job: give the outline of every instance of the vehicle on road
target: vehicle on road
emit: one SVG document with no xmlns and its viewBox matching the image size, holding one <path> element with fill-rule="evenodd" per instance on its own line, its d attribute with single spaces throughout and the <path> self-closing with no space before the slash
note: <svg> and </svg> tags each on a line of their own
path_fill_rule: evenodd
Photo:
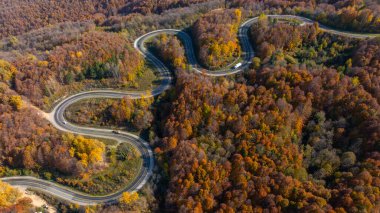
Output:
<svg viewBox="0 0 380 213">
<path fill-rule="evenodd" d="M 114 97 L 120 99 L 131 93 L 129 91 L 125 94 L 118 91 L 100 90 L 96 91 L 92 91 L 76 94 L 65 99 L 58 103 L 52 114 L 55 116 L 48 117 L 49 121 L 58 128 L 70 133 L 90 135 L 96 137 L 104 137 L 106 132 L 113 134 L 120 134 L 117 138 L 136 145 L 143 157 L 143 166 L 139 175 L 130 186 L 126 187 L 119 192 L 114 194 L 96 197 L 87 194 L 79 193 L 74 190 L 69 189 L 61 185 L 29 176 L 11 177 L 0 178 L 1 180 L 16 186 L 26 186 L 35 188 L 59 198 L 68 200 L 68 202 L 74 203 L 80 205 L 93 205 L 113 202 L 118 200 L 122 192 L 137 191 L 141 189 L 153 173 L 154 161 L 153 152 L 148 143 L 139 137 L 120 133 L 119 131 L 110 129 L 104 129 L 101 131 L 93 130 L 88 130 L 82 127 L 68 126 L 66 121 L 62 119 L 64 114 L 63 114 L 68 105 L 64 105 L 69 101 L 76 102 L 87 98 L 102 97 Z M 151 37 L 144 35 L 135 41 L 135 48 L 145 57 L 155 63 L 152 64 L 158 69 L 161 76 L 166 77 L 159 89 L 151 91 L 154 96 L 160 94 L 170 87 L 172 77 L 167 78 L 168 69 L 146 49 L 141 44 Z M 232 69 L 217 73 L 204 69 L 196 69 L 197 64 L 195 58 L 191 45 L 188 53 L 193 57 L 193 67 L 197 72 L 201 72 L 211 76 L 223 76 L 233 74 L 238 72 L 237 68 L 245 67 L 251 61 L 254 54 L 253 49 L 249 42 L 241 42 L 245 50 L 253 50 L 246 54 L 249 58 L 244 59 L 244 62 L 235 64 Z M 248 30 L 251 25 L 260 19 L 256 17 L 244 23 L 241 27 L 242 31 L 241 36 L 248 41 Z M 323 30 L 332 33 L 357 38 L 375 37 L 372 35 L 367 35 L 343 33 L 320 26 Z M 179 32 L 176 30 L 159 30 L 156 34 L 172 32 Z M 188 35 L 185 40 L 191 44 L 191 39 Z M 136 97 L 140 96 L 140 93 L 135 93 Z M 271 17 L 282 17 L 280 15 Z M 297 18 L 303 20 L 302 16 Z M 312 23 L 310 20 L 306 23 Z"/>
<path fill-rule="evenodd" d="M 237 63 L 234 67 L 234 69 L 236 69 L 242 66 L 242 63 L 241 62 Z"/>
</svg>

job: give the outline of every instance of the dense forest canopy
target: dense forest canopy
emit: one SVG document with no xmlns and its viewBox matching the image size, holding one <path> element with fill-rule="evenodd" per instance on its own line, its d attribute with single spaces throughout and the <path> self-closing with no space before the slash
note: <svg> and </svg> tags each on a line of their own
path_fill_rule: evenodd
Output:
<svg viewBox="0 0 380 213">
<path fill-rule="evenodd" d="M 53 1 L 5 0 L 0 2 L 0 120 L 0 176 L 35 175 L 90 193 L 110 192 L 133 178 L 133 172 L 137 172 L 142 158 L 127 146 L 107 146 L 97 139 L 63 133 L 53 127 L 36 107 L 49 111 L 55 101 L 67 95 L 95 88 L 109 88 L 143 90 L 136 83 L 150 65 L 133 47 L 134 39 L 152 30 L 168 28 L 180 28 L 191 34 L 198 61 L 211 70 L 232 66 L 239 61 L 242 53 L 238 38 L 238 28 L 248 17 L 259 16 L 259 21 L 249 29 L 249 38 L 256 54 L 248 68 L 236 75 L 214 78 L 192 72 L 188 65 L 183 41 L 175 35 L 161 35 L 150 40 L 146 47 L 167 66 L 176 78 L 172 88 L 157 97 L 134 100 L 127 96 L 119 100 L 90 99 L 71 105 L 65 113 L 66 119 L 78 125 L 100 127 L 104 126 L 132 131 L 148 141 L 154 150 L 157 164 L 153 178 L 141 193 L 125 193 L 116 205 L 90 207 L 87 211 L 111 212 L 145 211 L 208 212 L 380 212 L 380 38 L 359 39 L 330 34 L 320 29 L 323 24 L 340 30 L 380 33 L 380 5 L 376 0 L 233 0 L 229 1 L 205 0 L 119 0 Z M 11 212 L 29 210 L 32 203 L 6 184 L 0 182 L 0 211 Z M 311 18 L 320 24 L 303 25 L 294 20 L 268 18 L 265 14 L 293 14 Z M 77 211 L 77 207 L 58 201 L 61 212 Z"/>
<path fill-rule="evenodd" d="M 167 0 L 163 1 L 149 0 L 114 0 L 108 1 L 102 0 L 70 1 L 66 0 L 62 1 L 40 0 L 36 1 L 20 0 L 3 0 L 0 4 L 0 38 L 11 36 L 15 36 L 26 32 L 62 22 L 92 20 L 99 24 L 118 16 L 133 13 L 149 14 L 152 13 L 160 13 L 172 8 L 185 7 L 193 4 L 218 2 L 221 7 L 225 5 L 225 1 L 215 0 Z M 242 8 L 246 11 L 272 11 L 276 13 L 298 13 L 303 14 L 323 23 L 348 30 L 376 32 L 380 32 L 380 9 L 377 0 L 332 0 L 326 1 L 317 0 L 309 1 L 301 0 L 291 1 L 287 0 L 283 1 L 277 0 L 233 0 L 226 1 L 226 5 L 230 7 Z"/>
<path fill-rule="evenodd" d="M 48 99 L 61 92 L 67 86 L 71 85 L 75 82 L 82 82 L 85 80 L 98 80 L 98 81 L 110 79 L 115 84 L 123 84 L 134 81 L 138 73 L 142 70 L 144 63 L 142 58 L 123 37 L 117 34 L 92 31 L 83 34 L 77 39 L 56 47 L 50 51 L 43 52 L 39 55 L 28 54 L 24 56 L 18 56 L 13 63 L 17 70 L 15 73 L 14 86 L 15 91 L 27 97 L 36 105 L 41 107 L 46 104 Z M 41 73 L 36 76 L 35 73 Z"/>
<path fill-rule="evenodd" d="M 165 201 L 165 209 L 177 211 L 233 212 L 266 210 L 271 212 L 318 211 L 357 212 L 364 211 L 379 211 L 378 177 L 379 157 L 380 108 L 377 91 L 380 86 L 376 83 L 378 78 L 380 41 L 378 38 L 360 41 L 348 38 L 332 36 L 321 31 L 317 25 L 299 26 L 279 20 L 272 20 L 263 16 L 257 24 L 252 27 L 251 38 L 258 52 L 249 71 L 233 80 L 223 79 L 213 79 L 184 71 L 182 67 L 177 66 L 177 81 L 174 94 L 170 94 L 163 106 L 169 108 L 157 114 L 159 122 L 155 128 L 160 136 L 156 140 L 158 158 L 170 179 Z M 161 58 L 165 57 L 162 51 L 157 53 Z"/>
<path fill-rule="evenodd" d="M 102 21 L 107 17 L 121 14 L 136 13 L 134 12 L 145 14 L 155 12 L 160 12 L 173 7 L 183 7 L 188 5 L 206 1 L 204 0 L 167 0 L 163 1 L 145 0 L 113 0 L 109 1 L 103 0 L 91 0 L 77 1 L 65 0 L 61 1 L 43 0 L 32 1 L 26 0 L 3 0 L 0 4 L 0 38 L 12 35 L 17 35 L 32 30 L 40 28 L 45 26 L 67 21 L 92 20 Z"/>
<path fill-rule="evenodd" d="M 357 39 L 347 38 L 343 36 L 334 35 L 324 32 L 319 28 L 318 24 L 299 26 L 286 20 L 281 20 L 269 18 L 262 14 L 259 21 L 251 28 L 251 38 L 259 57 L 254 58 L 264 65 L 268 63 L 273 65 L 278 64 L 293 64 L 302 63 L 310 67 L 322 64 L 324 65 L 338 67 L 340 71 L 349 69 L 343 66 L 349 59 L 349 53 L 352 52 L 357 45 L 358 41 Z"/>
<path fill-rule="evenodd" d="M 237 9 L 235 10 L 220 11 L 215 11 L 202 17 L 194 23 L 192 32 L 198 52 L 198 57 L 201 64 L 211 69 L 220 68 L 226 66 L 239 56 L 241 51 L 238 43 L 237 34 L 242 17 L 241 11 Z"/>
<path fill-rule="evenodd" d="M 98 148 L 100 142 L 88 139 L 71 137 L 64 136 L 54 128 L 32 108 L 25 103 L 18 94 L 8 88 L 8 86 L 1 83 L 0 104 L 1 115 L 0 120 L 1 131 L 0 132 L 0 147 L 1 159 L 0 174 L 5 175 L 8 171 L 2 166 L 6 166 L 16 168 L 24 168 L 32 170 L 38 170 L 42 168 L 46 170 L 56 170 L 64 174 L 78 175 L 96 168 L 96 164 L 102 163 L 104 155 L 104 147 Z M 76 140 L 81 140 L 85 142 L 85 149 L 77 149 Z M 84 158 L 84 155 L 89 156 Z"/>
<path fill-rule="evenodd" d="M 207 78 L 189 74 L 181 74 L 178 79 L 175 99 L 170 108 L 171 112 L 167 117 L 161 130 L 164 135 L 162 142 L 158 142 L 160 148 L 156 153 L 164 159 L 169 158 L 168 173 L 170 177 L 169 189 L 166 198 L 166 207 L 170 209 L 186 210 L 195 209 L 206 211 L 290 211 L 333 210 L 376 211 L 379 198 L 377 190 L 379 178 L 377 171 L 379 163 L 379 106 L 375 98 L 348 77 L 339 75 L 338 71 L 331 69 L 317 69 L 310 72 L 296 66 L 265 68 L 257 75 L 252 70 L 242 81 L 248 84 L 234 83 L 227 80 L 214 83 Z"/>
<path fill-rule="evenodd" d="M 294 13 L 304 15 L 322 23 L 342 29 L 356 31 L 380 32 L 380 9 L 378 1 L 374 0 L 316 0 L 308 1 L 298 0 L 294 1 L 290 0 L 286 0 L 282 1 L 278 0 L 232 0 L 231 5 L 235 7 L 241 7 L 246 8 L 249 10 L 264 10 L 275 11 L 280 13 L 284 12 L 293 14 Z"/>
</svg>

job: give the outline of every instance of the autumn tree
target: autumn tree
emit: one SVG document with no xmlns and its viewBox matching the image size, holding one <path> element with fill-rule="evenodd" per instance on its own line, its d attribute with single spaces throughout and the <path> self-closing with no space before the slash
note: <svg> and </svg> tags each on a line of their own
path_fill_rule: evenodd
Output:
<svg viewBox="0 0 380 213">
<path fill-rule="evenodd" d="M 17 203 L 17 200 L 21 198 L 21 193 L 16 189 L 12 187 L 8 184 L 0 181 L 0 207 L 8 207 Z"/>
<path fill-rule="evenodd" d="M 90 165 L 97 164 L 104 162 L 105 152 L 105 144 L 97 140 L 91 139 L 87 139 L 82 136 L 75 136 L 71 134 L 68 134 L 64 136 L 64 140 L 71 144 L 70 153 L 70 154 L 73 158 L 74 156 L 79 159 L 81 164 L 86 168 Z"/>
<path fill-rule="evenodd" d="M 5 83 L 10 84 L 11 82 L 12 79 L 13 81 L 16 72 L 17 72 L 16 68 L 10 63 L 4 60 L 0 60 L 0 81 L 5 82 Z"/>
<path fill-rule="evenodd" d="M 128 192 L 124 192 L 119 200 L 119 202 L 125 205 L 127 205 L 131 204 L 139 199 L 139 196 L 137 192 L 131 192 L 133 193 Z"/>
<path fill-rule="evenodd" d="M 21 96 L 17 95 L 14 95 L 10 97 L 9 100 L 9 101 L 12 107 L 13 106 L 16 110 L 20 110 L 22 108 L 23 104 L 23 102 Z"/>
</svg>

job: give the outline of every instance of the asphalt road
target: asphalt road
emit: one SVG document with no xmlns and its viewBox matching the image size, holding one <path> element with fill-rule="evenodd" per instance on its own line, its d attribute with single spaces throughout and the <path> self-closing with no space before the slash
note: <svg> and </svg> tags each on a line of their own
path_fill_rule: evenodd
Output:
<svg viewBox="0 0 380 213">
<path fill-rule="evenodd" d="M 143 159 L 143 165 L 138 175 L 132 183 L 125 188 L 115 193 L 104 196 L 94 196 L 76 191 L 70 188 L 48 181 L 27 176 L 22 176 L 1 178 L 1 180 L 15 186 L 24 186 L 35 189 L 79 205 L 93 205 L 103 203 L 111 203 L 116 202 L 125 191 L 131 192 L 140 190 L 151 176 L 154 165 L 154 158 L 152 150 L 147 142 L 135 135 L 125 132 L 120 131 L 120 134 L 115 134 L 109 129 L 103 129 L 83 127 L 75 125 L 65 121 L 64 112 L 67 107 L 74 103 L 84 99 L 95 98 L 110 98 L 119 99 L 127 96 L 134 99 L 150 97 L 158 95 L 168 89 L 172 84 L 172 75 L 168 68 L 158 59 L 151 53 L 147 50 L 144 44 L 152 38 L 161 34 L 170 34 L 177 35 L 183 43 L 188 61 L 194 71 L 209 76 L 224 76 L 240 72 L 249 66 L 254 55 L 253 48 L 249 40 L 249 30 L 253 23 L 258 22 L 258 16 L 243 23 L 239 29 L 238 35 L 242 49 L 242 65 L 238 68 L 229 68 L 217 70 L 209 70 L 199 65 L 196 58 L 191 37 L 184 31 L 172 29 L 165 29 L 153 31 L 142 36 L 135 40 L 134 47 L 148 60 L 156 67 L 161 83 L 158 87 L 148 92 L 123 91 L 107 90 L 100 90 L 84 92 L 62 99 L 56 106 L 53 111 L 46 116 L 49 121 L 58 129 L 67 132 L 84 135 L 103 138 L 114 139 L 121 143 L 130 143 L 139 150 Z M 320 29 L 333 34 L 357 38 L 368 38 L 378 36 L 378 35 L 341 32 L 322 25 L 320 25 Z M 269 17 L 278 18 L 289 18 L 296 19 L 306 24 L 313 24 L 314 22 L 306 18 L 297 16 L 285 15 L 268 15 Z"/>
<path fill-rule="evenodd" d="M 251 60 L 254 56 L 254 51 L 249 38 L 249 31 L 251 26 L 258 21 L 259 17 L 255 17 L 248 20 L 241 25 L 238 32 L 238 37 L 242 48 L 241 61 L 242 65 L 237 68 L 224 68 L 217 70 L 210 70 L 200 65 L 197 60 L 192 39 L 186 32 L 180 30 L 174 29 L 163 29 L 150 32 L 142 36 L 135 40 L 134 45 L 135 48 L 148 58 L 152 60 L 157 61 L 163 66 L 164 66 L 160 61 L 147 50 L 144 44 L 152 38 L 162 34 L 169 34 L 178 36 L 182 42 L 184 47 L 187 59 L 189 64 L 195 72 L 201 73 L 205 75 L 212 76 L 224 76 L 234 74 L 240 72 L 244 70 L 248 67 L 251 62 Z M 380 34 L 369 34 L 361 33 L 345 32 L 333 29 L 329 27 L 319 24 L 319 28 L 324 31 L 333 34 L 342 36 L 362 39 L 367 38 L 378 37 Z M 268 17 L 282 19 L 294 19 L 299 21 L 304 24 L 314 24 L 315 22 L 307 18 L 298 16 L 290 15 L 267 15 Z"/>
</svg>

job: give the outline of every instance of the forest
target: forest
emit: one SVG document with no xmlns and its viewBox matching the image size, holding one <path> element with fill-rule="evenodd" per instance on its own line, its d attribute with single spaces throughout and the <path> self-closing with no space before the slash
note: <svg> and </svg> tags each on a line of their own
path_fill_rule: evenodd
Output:
<svg viewBox="0 0 380 213">
<path fill-rule="evenodd" d="M 141 131 L 150 127 L 153 120 L 153 113 L 149 109 L 153 102 L 152 98 L 133 100 L 128 97 L 126 97 L 120 100 L 100 99 L 91 99 L 76 103 L 70 106 L 65 113 L 66 118 L 70 121 L 77 124 L 96 126 L 110 126 L 121 127 L 136 132 Z"/>
<path fill-rule="evenodd" d="M 9 0 L 5 0 L 0 3 L 0 24 L 0 38 L 8 37 L 12 35 L 14 36 L 33 30 L 50 25 L 53 25 L 61 22 L 74 21 L 94 20 L 98 22 L 102 22 L 108 17 L 132 13 L 139 13 L 146 14 L 154 12 L 158 13 L 171 8 L 188 6 L 191 4 L 203 2 L 207 0 L 167 0 L 163 1 L 143 0 L 113 0 L 109 1 L 103 0 L 96 0 L 72 1 L 68 0 L 58 1 L 54 1 L 50 0 L 46 1 Z"/>
<path fill-rule="evenodd" d="M 29 175 L 40 177 L 44 179 L 57 181 L 86 192 L 91 192 L 100 194 L 112 191 L 133 179 L 141 162 L 141 158 L 135 153 L 134 148 L 120 146 L 120 147 L 110 149 L 106 147 L 104 143 L 96 139 L 88 138 L 64 133 L 54 128 L 45 118 L 41 116 L 41 112 L 33 107 L 25 97 L 11 89 L 12 84 L 15 80 L 17 73 L 17 68 L 5 61 L 0 60 L 0 130 L 0 176 L 6 176 Z M 116 177 L 121 176 L 116 172 L 122 172 L 123 178 L 113 179 L 104 177 Z M 93 187 L 95 182 L 98 187 Z M 3 206 L 0 205 L 0 211 Z M 125 157 L 117 157 L 121 155 Z"/>
<path fill-rule="evenodd" d="M 192 29 L 192 35 L 194 38 L 200 63 L 208 68 L 215 69 L 227 66 L 228 64 L 233 62 L 235 58 L 240 57 L 240 46 L 238 42 L 237 35 L 238 30 L 241 20 L 241 11 L 237 9 L 236 10 L 220 11 L 213 12 L 202 17 L 195 22 Z"/>
<path fill-rule="evenodd" d="M 252 27 L 251 38 L 258 52 L 249 70 L 235 79 L 213 79 L 184 71 L 182 67 L 177 67 L 177 80 L 174 94 L 168 95 L 161 106 L 170 109 L 158 112 L 154 129 L 157 133 L 155 140 L 157 147 L 155 151 L 162 166 L 169 178 L 168 189 L 164 195 L 164 208 L 169 211 L 232 212 L 252 211 L 287 212 L 331 211 L 336 212 L 375 212 L 379 210 L 377 204 L 380 198 L 378 191 L 379 143 L 380 126 L 379 121 L 378 78 L 380 41 L 378 38 L 362 41 L 329 35 L 319 30 L 318 25 L 310 26 L 297 26 L 278 20 L 271 20 L 262 15 L 260 22 Z M 311 55 L 304 55 L 306 51 Z"/>
<path fill-rule="evenodd" d="M 262 14 L 259 21 L 251 28 L 251 39 L 259 56 L 254 58 L 253 65 L 257 67 L 263 64 L 269 64 L 273 65 L 280 64 L 296 64 L 301 63 L 313 68 L 318 65 L 333 66 L 344 72 L 347 68 L 345 63 L 349 61 L 349 53 L 353 51 L 358 44 L 358 40 L 352 38 L 348 38 L 343 36 L 333 35 L 324 32 L 320 29 L 318 24 L 299 26 L 286 20 L 281 20 L 269 18 Z"/>
<path fill-rule="evenodd" d="M 1 113 L 0 122 L 2 130 L 0 134 L 1 142 L 1 161 L 3 166 L 20 167 L 36 171 L 42 168 L 56 170 L 64 174 L 78 175 L 84 172 L 89 171 L 95 168 L 97 163 L 102 163 L 104 155 L 104 147 L 100 146 L 98 141 L 89 139 L 70 137 L 63 135 L 51 126 L 46 120 L 39 116 L 37 112 L 24 104 L 20 96 L 13 93 L 5 89 L 5 92 L 1 94 Z M 83 147 L 78 147 L 78 138 L 84 141 Z M 2 166 L 1 172 L 2 176 L 8 172 Z"/>
<path fill-rule="evenodd" d="M 212 0 L 167 0 L 163 1 L 143 0 L 114 0 L 110 1 L 98 0 L 90 0 L 75 2 L 66 0 L 62 1 L 50 1 L 3 0 L 0 4 L 0 39 L 11 36 L 16 36 L 29 31 L 34 30 L 63 22 L 91 20 L 100 25 L 109 23 L 110 20 L 134 13 L 148 15 L 154 13 L 159 14 L 171 9 L 185 7 L 202 3 L 211 4 L 217 3 L 221 7 L 226 5 L 233 8 L 243 8 L 245 12 L 254 12 L 252 13 L 267 11 L 278 13 L 292 13 L 304 15 L 328 25 L 354 31 L 380 32 L 380 10 L 376 0 L 317 0 L 309 1 L 301 0 L 293 1 L 287 0 L 283 1 L 275 0 L 232 0 L 228 1 Z"/>
<path fill-rule="evenodd" d="M 241 7 L 245 8 L 249 11 L 265 10 L 277 13 L 281 13 L 300 14 L 327 25 L 344 30 L 364 32 L 380 32 L 380 9 L 376 0 L 315 0 L 311 1 L 297 0 L 294 1 L 290 0 L 269 0 L 265 1 L 259 0 L 231 0 L 231 7 Z"/>
<path fill-rule="evenodd" d="M 268 211 L 272 212 L 317 211 L 338 211 L 345 212 L 376 211 L 379 198 L 378 189 L 379 143 L 379 105 L 375 97 L 351 77 L 339 74 L 337 70 L 329 68 L 314 69 L 311 72 L 297 65 L 281 67 L 265 67 L 259 72 L 252 70 L 235 82 L 224 79 L 216 82 L 205 77 L 193 74 L 181 73 L 178 78 L 175 97 L 170 107 L 170 113 L 163 115 L 163 125 L 157 125 L 163 134 L 162 139 L 157 140 L 158 147 L 156 152 L 164 163 L 169 158 L 167 172 L 170 178 L 165 204 L 166 209 L 185 211 L 193 209 L 210 212 L 229 211 Z"/>
<path fill-rule="evenodd" d="M 53 127 L 36 107 L 49 113 L 57 100 L 68 95 L 97 88 L 112 88 L 128 90 L 150 90 L 154 85 L 155 77 L 149 63 L 133 47 L 134 39 L 152 30 L 168 28 L 182 29 L 191 35 L 198 60 L 203 67 L 213 70 L 232 66 L 241 59 L 242 52 L 238 37 L 238 27 L 250 17 L 259 16 L 259 21 L 249 29 L 249 38 L 256 54 L 249 66 L 243 72 L 231 76 L 214 78 L 195 73 L 189 69 L 182 39 L 173 35 L 164 35 L 153 38 L 146 45 L 171 71 L 175 79 L 171 89 L 156 97 L 133 100 L 127 96 L 122 99 L 91 99 L 78 102 L 67 108 L 65 119 L 77 125 L 130 131 L 148 141 L 154 151 L 156 165 L 153 176 L 143 189 L 135 193 L 125 192 L 115 205 L 80 207 L 46 197 L 61 212 L 126 212 L 130 211 L 157 212 L 380 212 L 380 153 L 380 38 L 358 39 L 329 34 L 320 29 L 322 25 L 347 31 L 380 33 L 380 8 L 376 0 L 284 0 L 235 0 L 227 1 L 209 0 L 172 0 L 50 1 L 4 0 L 0 4 L 0 176 L 30 175 L 53 181 L 90 194 L 103 195 L 113 192 L 131 181 L 143 163 L 141 157 L 134 148 L 126 144 L 116 145 L 111 141 L 64 133 Z M 0 182 L 0 212 L 27 212 L 34 211 L 31 201 L 6 183 Z M 297 21 L 269 18 L 264 14 L 292 14 L 304 16 L 319 22 L 311 25 L 300 25 Z M 153 79 L 144 79 L 149 74 Z"/>
<path fill-rule="evenodd" d="M 160 56 L 161 60 L 163 60 L 170 68 L 174 69 L 178 67 L 184 69 L 185 69 L 187 64 L 187 60 L 183 46 L 180 40 L 175 36 L 167 36 L 165 34 L 155 38 L 154 39 L 149 46 L 156 55 Z"/>
<path fill-rule="evenodd" d="M 140 75 L 145 64 L 143 59 L 138 53 L 134 51 L 130 44 L 120 34 L 93 31 L 85 32 L 80 37 L 74 40 L 69 40 L 60 45 L 56 46 L 51 50 L 46 50 L 45 47 L 41 50 L 16 56 L 9 56 L 9 62 L 16 68 L 14 80 L 12 84 L 12 89 L 26 97 L 35 105 L 44 108 L 48 108 L 50 103 L 59 96 L 68 92 L 71 87 L 81 87 L 99 82 L 103 82 L 104 85 L 122 86 L 135 81 L 138 75 Z M 38 44 L 38 40 L 31 43 Z M 20 47 L 23 51 L 26 47 Z M 10 53 L 14 48 L 10 48 Z M 35 73 L 41 73 L 36 76 Z"/>
</svg>

